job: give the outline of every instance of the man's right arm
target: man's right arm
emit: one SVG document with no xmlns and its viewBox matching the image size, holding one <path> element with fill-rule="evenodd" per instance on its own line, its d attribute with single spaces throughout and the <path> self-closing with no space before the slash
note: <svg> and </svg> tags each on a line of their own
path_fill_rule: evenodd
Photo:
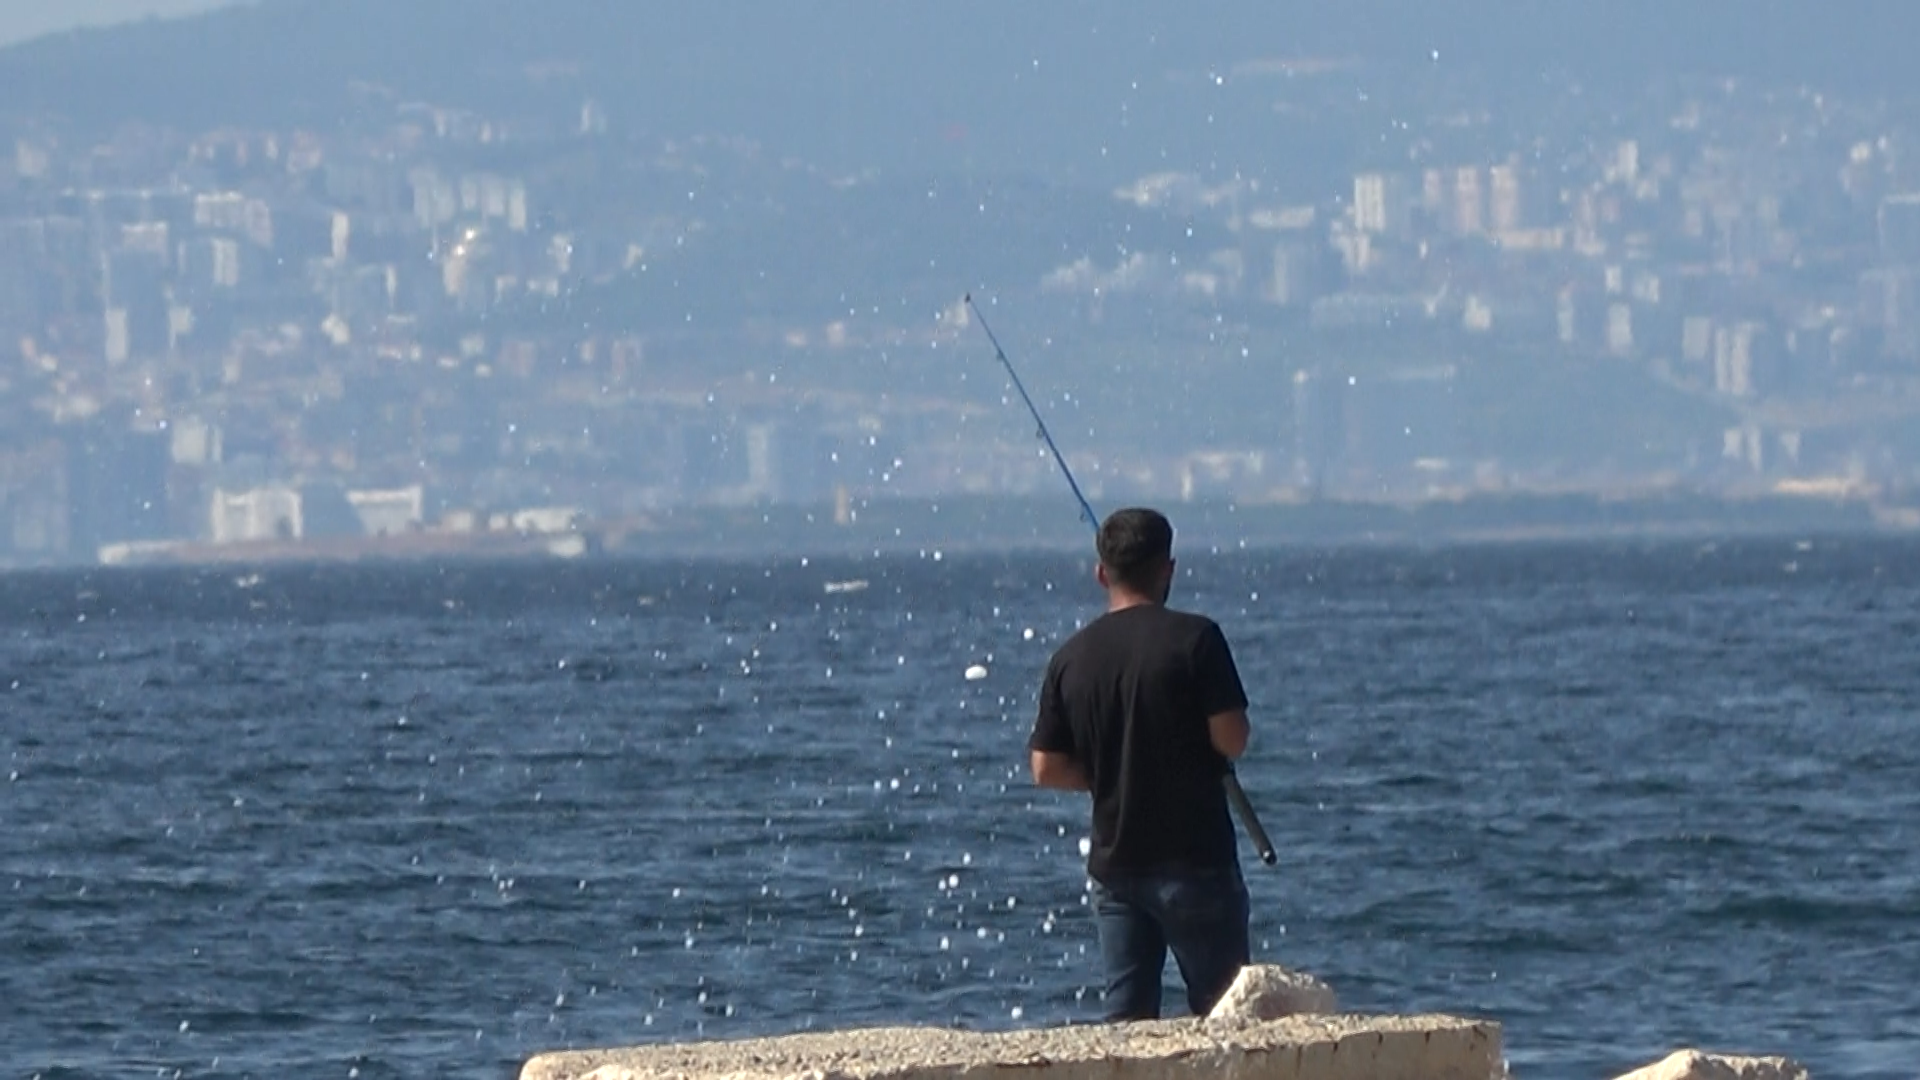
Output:
<svg viewBox="0 0 1920 1080">
<path fill-rule="evenodd" d="M 1038 786 L 1055 790 L 1091 792 L 1091 782 L 1085 770 L 1071 754 L 1033 749 L 1030 753 L 1030 770 L 1034 781 Z"/>
<path fill-rule="evenodd" d="M 1209 737 L 1213 747 L 1229 761 L 1236 760 L 1244 753 L 1250 740 L 1250 724 L 1246 710 L 1241 708 L 1217 713 L 1208 718 Z"/>
<path fill-rule="evenodd" d="M 1060 663 L 1057 655 L 1049 664 L 1040 693 L 1036 721 L 1029 739 L 1030 770 L 1035 783 L 1041 787 L 1071 791 L 1090 791 L 1091 784 L 1085 768 L 1080 762 L 1073 730 L 1065 715 L 1060 698 Z"/>
</svg>

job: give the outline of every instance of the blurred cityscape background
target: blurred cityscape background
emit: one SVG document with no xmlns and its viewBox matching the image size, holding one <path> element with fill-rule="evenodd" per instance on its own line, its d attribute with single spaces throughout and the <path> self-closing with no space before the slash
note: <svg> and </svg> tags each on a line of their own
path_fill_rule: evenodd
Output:
<svg viewBox="0 0 1920 1080">
<path fill-rule="evenodd" d="M 57 33 L 0 50 L 0 565 L 397 552 L 646 550 L 677 535 L 779 546 L 797 533 L 890 521 L 888 537 L 1032 535 L 990 509 L 999 500 L 1054 500 L 1063 536 L 1079 536 L 1063 486 L 962 296 L 979 301 L 1096 504 L 1146 499 L 1232 508 L 1248 536 L 1302 522 L 1406 522 L 1563 532 L 1695 522 L 1699 507 L 1767 507 L 1757 520 L 1808 526 L 1911 528 L 1920 442 L 1920 141 L 1908 106 L 1919 88 L 1894 45 L 1920 16 L 1877 2 L 1828 13 L 1813 4 L 1383 4 L 1202 14 L 1141 4 L 718 5 L 272 0 L 180 19 Z"/>
</svg>

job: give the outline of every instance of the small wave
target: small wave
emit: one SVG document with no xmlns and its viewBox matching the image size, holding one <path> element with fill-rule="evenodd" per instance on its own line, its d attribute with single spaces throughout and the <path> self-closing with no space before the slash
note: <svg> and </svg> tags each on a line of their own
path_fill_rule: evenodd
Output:
<svg viewBox="0 0 1920 1080">
<path fill-rule="evenodd" d="M 1476 951 L 1493 958 L 1521 955 L 1535 955 L 1588 956 L 1607 950 L 1611 942 L 1601 935 L 1592 935 L 1584 940 L 1571 931 L 1558 931 L 1542 928 L 1494 928 L 1472 936 L 1471 942 Z"/>
<path fill-rule="evenodd" d="M 1382 777 L 1375 782 L 1377 786 L 1385 788 L 1406 789 L 1453 786 L 1456 782 L 1436 773 L 1415 771 L 1406 773 Z"/>
<path fill-rule="evenodd" d="M 1896 922 L 1907 927 L 1920 919 L 1920 893 L 1896 899 L 1872 899 L 1822 898 L 1784 895 L 1732 898 L 1701 908 L 1694 913 L 1696 918 L 1710 922 L 1729 921 L 1750 924 L 1762 924 L 1795 929 L 1840 925 L 1859 929 L 1874 923 Z"/>
</svg>

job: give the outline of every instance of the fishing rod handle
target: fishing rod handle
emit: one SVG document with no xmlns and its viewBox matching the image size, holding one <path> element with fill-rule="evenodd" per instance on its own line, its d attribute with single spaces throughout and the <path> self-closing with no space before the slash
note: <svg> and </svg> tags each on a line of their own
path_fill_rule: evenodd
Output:
<svg viewBox="0 0 1920 1080">
<path fill-rule="evenodd" d="M 1272 866 L 1277 864 L 1277 854 L 1270 839 L 1261 824 L 1233 769 L 1229 768 L 1221 779 L 1229 803 L 1241 821 L 1263 863 Z"/>
</svg>

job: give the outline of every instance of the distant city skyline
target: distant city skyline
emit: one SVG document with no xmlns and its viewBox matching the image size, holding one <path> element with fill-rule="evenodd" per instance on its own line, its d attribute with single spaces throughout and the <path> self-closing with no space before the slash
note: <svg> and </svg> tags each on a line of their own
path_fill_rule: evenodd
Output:
<svg viewBox="0 0 1920 1080">
<path fill-rule="evenodd" d="M 9 45 L 46 35 L 84 27 L 104 26 L 151 17 L 178 17 L 202 12 L 225 6 L 231 0 L 0 0 L 0 46 Z"/>
<path fill-rule="evenodd" d="M 1920 527 L 1920 72 L 1895 64 L 1903 21 L 1821 24 L 1804 0 L 1743 0 L 1778 12 L 1769 22 L 1740 19 L 1733 0 L 1697 0 L 1692 33 L 1654 19 L 1531 0 L 1392 0 L 1405 20 L 1346 5 L 1248 7 L 1201 19 L 1143 0 L 987 0 L 961 9 L 860 0 L 740 7 L 631 0 L 247 0 L 206 14 L 142 20 L 0 50 L 0 568 L 410 554 L 576 554 L 799 541 L 845 552 L 1073 538 L 1060 483 L 962 296 L 980 295 L 1096 506 L 1148 500 L 1223 507 L 1240 536 L 1524 536 Z M 980 506 L 1038 495 L 1042 525 Z M 979 514 L 970 540 L 941 523 Z"/>
</svg>

